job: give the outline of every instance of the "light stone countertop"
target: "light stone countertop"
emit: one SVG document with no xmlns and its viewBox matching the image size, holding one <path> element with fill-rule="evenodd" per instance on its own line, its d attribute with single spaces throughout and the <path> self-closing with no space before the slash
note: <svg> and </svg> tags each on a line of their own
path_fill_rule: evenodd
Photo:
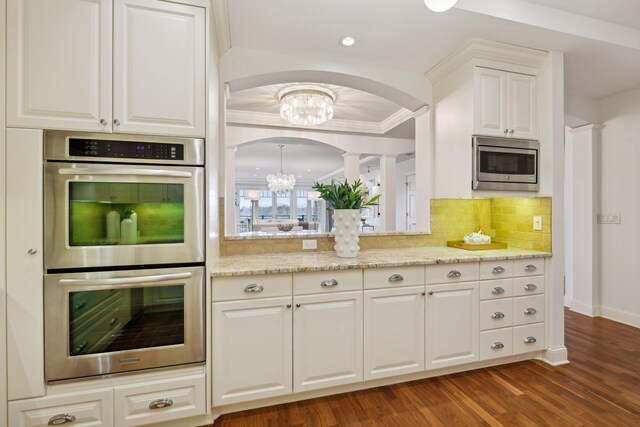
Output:
<svg viewBox="0 0 640 427">
<path fill-rule="evenodd" d="M 279 253 L 259 255 L 235 256 L 223 256 L 211 261 L 212 277 L 240 276 L 245 275 L 355 269 L 364 268 L 391 267 L 436 264 L 503 260 L 529 258 L 552 257 L 551 253 L 514 248 L 494 250 L 488 250 L 470 251 L 448 247 L 421 247 L 417 248 L 389 249 L 373 249 L 360 251 L 359 255 L 355 258 L 338 258 L 334 251 L 329 251 L 306 253 Z"/>
</svg>

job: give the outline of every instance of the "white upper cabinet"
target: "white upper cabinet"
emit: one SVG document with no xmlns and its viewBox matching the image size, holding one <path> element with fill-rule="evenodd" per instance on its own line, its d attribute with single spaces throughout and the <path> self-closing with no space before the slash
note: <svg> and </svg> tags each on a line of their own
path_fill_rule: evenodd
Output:
<svg viewBox="0 0 640 427">
<path fill-rule="evenodd" d="M 193 136 L 205 136 L 205 9 L 153 0 L 115 0 L 114 33 L 114 92 L 113 123 L 115 132 L 123 132 Z"/>
<path fill-rule="evenodd" d="M 8 4 L 7 35 L 7 126 L 96 131 L 106 131 L 111 123 L 111 65 L 112 7 L 111 0 L 9 0 Z"/>
<path fill-rule="evenodd" d="M 205 133 L 205 66 L 206 10 L 202 8 L 155 0 L 8 0 L 7 124 L 11 127 L 22 127 L 203 137 Z"/>
<path fill-rule="evenodd" d="M 527 75 L 477 67 L 474 73 L 475 99 L 475 125 L 474 134 L 531 139 L 537 139 L 537 130 L 536 77 Z"/>
</svg>

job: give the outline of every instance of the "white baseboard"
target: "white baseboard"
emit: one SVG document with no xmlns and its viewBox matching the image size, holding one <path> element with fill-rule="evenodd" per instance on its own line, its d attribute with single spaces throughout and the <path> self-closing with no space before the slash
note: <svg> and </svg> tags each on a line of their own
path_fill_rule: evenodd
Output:
<svg viewBox="0 0 640 427">
<path fill-rule="evenodd" d="M 566 346 L 554 348 L 549 347 L 542 353 L 541 360 L 548 364 L 554 366 L 558 366 L 570 363 L 569 362 L 568 357 L 568 352 Z"/>
<path fill-rule="evenodd" d="M 572 300 L 569 305 L 571 311 L 573 311 L 585 315 L 592 317 L 600 317 L 600 307 L 596 307 L 578 302 L 574 300 Z"/>
<path fill-rule="evenodd" d="M 608 307 L 602 306 L 599 307 L 600 315 L 605 318 L 639 328 L 640 328 L 640 315 L 635 313 L 631 313 L 623 310 L 615 309 Z"/>
</svg>

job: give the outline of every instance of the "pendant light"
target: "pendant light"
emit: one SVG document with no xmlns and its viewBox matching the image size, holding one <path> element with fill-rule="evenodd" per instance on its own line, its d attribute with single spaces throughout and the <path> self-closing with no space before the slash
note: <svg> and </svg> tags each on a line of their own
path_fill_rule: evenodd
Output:
<svg viewBox="0 0 640 427">
<path fill-rule="evenodd" d="M 268 182 L 269 189 L 273 192 L 280 193 L 285 193 L 292 190 L 296 184 L 296 180 L 293 174 L 284 174 L 282 167 L 283 162 L 282 158 L 284 145 L 279 144 L 280 150 L 280 172 L 273 174 L 269 174 L 266 178 Z"/>
<path fill-rule="evenodd" d="M 457 2 L 457 0 L 424 0 L 425 4 L 431 11 L 438 12 L 442 12 L 447 10 L 454 6 Z"/>
</svg>

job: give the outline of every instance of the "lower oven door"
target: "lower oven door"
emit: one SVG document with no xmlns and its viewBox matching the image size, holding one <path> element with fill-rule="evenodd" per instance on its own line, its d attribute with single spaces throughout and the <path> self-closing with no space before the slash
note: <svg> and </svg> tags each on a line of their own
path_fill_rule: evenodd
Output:
<svg viewBox="0 0 640 427">
<path fill-rule="evenodd" d="M 99 267 L 195 263 L 204 261 L 204 175 L 202 167 L 124 165 L 110 164 L 48 162 L 45 167 L 45 269 L 50 270 Z"/>
<path fill-rule="evenodd" d="M 204 267 L 150 270 L 57 274 L 45 275 L 45 353 L 47 382 L 201 362 L 205 361 L 204 342 Z"/>
</svg>

